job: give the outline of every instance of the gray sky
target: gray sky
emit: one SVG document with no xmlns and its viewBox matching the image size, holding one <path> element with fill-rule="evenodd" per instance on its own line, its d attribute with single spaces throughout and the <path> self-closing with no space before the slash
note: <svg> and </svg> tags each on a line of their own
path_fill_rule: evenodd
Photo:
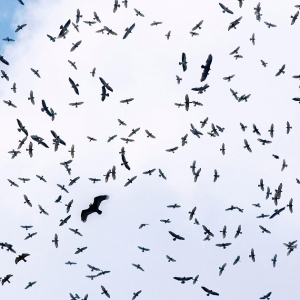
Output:
<svg viewBox="0 0 300 300">
<path fill-rule="evenodd" d="M 134 292 L 143 290 L 137 299 L 207 299 L 201 285 L 218 292 L 220 299 L 258 299 L 272 290 L 271 299 L 296 299 L 300 293 L 298 282 L 300 258 L 297 249 L 288 256 L 284 243 L 299 239 L 299 186 L 294 178 L 299 178 L 299 104 L 291 99 L 299 96 L 299 81 L 291 77 L 299 74 L 299 19 L 292 27 L 290 16 L 296 14 L 295 1 L 261 1 L 262 21 L 257 22 L 253 9 L 259 1 L 245 0 L 241 9 L 236 0 L 223 1 L 235 14 L 223 14 L 217 1 L 129 1 L 127 10 L 123 5 L 113 14 L 113 1 L 43 0 L 34 2 L 24 0 L 25 6 L 16 6 L 7 20 L 7 29 L 26 23 L 26 27 L 13 36 L 16 41 L 10 44 L 1 43 L 1 54 L 10 62 L 9 66 L 0 63 L 0 69 L 8 74 L 10 80 L 0 79 L 0 99 L 12 101 L 18 108 L 9 107 L 3 103 L 0 111 L 1 145 L 1 196 L 0 241 L 11 243 L 18 254 L 0 250 L 1 277 L 12 273 L 11 284 L 5 283 L 1 290 L 1 299 L 69 299 L 69 292 L 90 299 L 106 299 L 101 293 L 101 284 L 108 290 L 112 299 L 131 299 Z M 25 135 L 18 132 L 16 119 L 20 119 L 31 135 L 43 136 L 50 149 L 44 148 L 33 141 L 34 153 L 31 159 L 27 152 L 30 136 L 14 160 L 7 152 L 18 147 L 18 142 Z M 101 204 L 102 216 L 91 215 L 86 223 L 81 223 L 80 214 L 96 195 L 108 194 L 111 198 Z M 70 24 L 68 37 L 51 42 L 46 35 L 58 36 L 60 25 L 70 19 L 74 23 L 77 7 L 83 16 L 79 23 L 79 34 Z M 283 192 L 277 207 L 257 186 L 261 177 L 272 192 L 282 183 Z M 261 213 L 272 214 L 275 209 L 286 206 L 292 197 L 294 201 L 293 215 L 287 209 L 273 219 L 256 219 Z M 115 90 L 105 101 L 101 101 L 100 76 Z M 205 82 L 201 83 L 202 66 L 210 53 L 213 57 L 211 70 Z M 111 273 L 91 280 L 84 276 L 91 274 L 87 263 Z M 50 130 L 54 130 L 67 144 L 54 152 Z M 192 101 L 200 101 L 204 106 L 190 106 L 189 112 L 173 103 L 183 103 L 186 93 Z M 74 143 L 76 150 L 69 175 L 59 163 L 71 159 L 69 151 Z M 57 114 L 54 121 L 40 110 L 42 98 Z M 59 227 L 60 219 L 67 217 L 65 206 L 72 198 L 71 218 L 66 225 Z M 105 183 L 103 176 L 115 164 L 118 178 Z M 197 276 L 199 280 L 194 286 L 191 281 L 183 285 L 172 277 Z M 195 159 L 202 171 L 195 184 L 190 166 Z M 251 94 L 247 102 L 236 102 L 230 91 L 230 87 L 240 95 Z M 211 123 L 226 128 L 218 137 L 210 137 Z M 120 138 L 127 137 L 133 128 L 140 128 L 132 143 L 125 144 Z M 121 146 L 125 147 L 130 172 L 121 165 Z M 67 188 L 68 194 L 58 188 L 57 184 L 67 185 L 75 176 L 81 176 L 77 183 Z M 188 219 L 188 213 L 195 205 L 200 227 Z M 191 37 L 189 32 L 200 20 L 204 20 L 198 36 Z M 13 263 L 16 255 L 29 252 L 28 262 Z M 203 224 L 216 235 L 209 241 L 204 241 Z M 114 29 L 118 36 L 96 33 L 104 26 Z M 183 51 L 187 55 L 188 67 L 185 73 L 179 63 Z M 210 86 L 203 95 L 190 90 L 206 83 Z M 89 26 L 82 22 L 92 20 L 95 10 L 102 22 Z M 229 53 L 239 46 L 243 58 L 235 60 Z M 200 139 L 190 133 L 191 123 L 204 134 Z M 79 84 L 79 96 L 70 88 L 69 77 Z M 169 230 L 184 236 L 184 241 L 172 241 Z M 123 41 L 124 30 L 135 22 L 135 27 L 130 35 Z M 229 23 L 243 16 L 236 29 L 228 30 Z M 244 213 L 224 210 L 232 205 L 244 208 Z M 284 63 L 286 73 L 275 78 L 276 72 Z M 272 144 L 262 146 L 256 138 L 272 140 Z M 223 242 L 233 243 L 225 250 L 214 245 Z M 68 104 L 77 100 L 85 103 L 76 109 Z M 252 154 L 243 148 L 245 138 L 250 143 Z M 84 237 L 75 235 L 67 228 L 78 228 Z M 35 106 L 27 100 L 32 89 L 35 97 Z M 59 238 L 58 249 L 51 242 L 56 232 Z M 137 175 L 133 184 L 124 188 L 127 179 Z M 251 247 L 255 249 L 256 263 L 249 258 Z M 188 133 L 187 145 L 181 147 L 181 137 Z M 31 200 L 33 207 L 23 204 L 24 194 Z M 82 40 L 81 46 L 71 53 L 72 44 Z M 48 212 L 49 216 L 39 214 L 38 203 Z M 38 281 L 31 289 L 23 290 L 29 281 Z M 153 133 L 157 139 L 146 138 L 145 128 Z M 39 232 L 32 239 L 24 240 L 28 232 Z M 267 133 L 272 123 L 275 129 L 274 139 Z M 225 224 L 228 232 L 224 241 L 220 232 Z M 202 130 L 199 123 L 209 116 L 208 124 Z M 238 225 L 242 226 L 242 235 L 234 239 Z M 285 127 L 288 120 L 293 128 L 287 136 Z M 83 253 L 75 255 L 76 248 L 88 246 Z M 135 98 L 129 105 L 119 103 L 126 98 Z M 167 180 L 158 177 L 158 167 L 165 173 Z M 262 234 L 259 225 L 266 227 L 272 234 Z M 38 69 L 42 78 L 35 77 L 30 68 Z M 260 137 L 251 131 L 254 123 L 260 131 Z M 141 173 L 156 167 L 152 177 Z M 180 147 L 174 154 L 164 151 L 175 146 Z M 276 253 L 279 258 L 274 269 L 271 260 Z M 131 263 L 141 264 L 145 272 L 135 269 Z M 15 181 L 20 187 L 10 187 L 7 178 Z M 146 17 L 136 17 L 134 8 L 140 10 Z M 182 206 L 177 210 L 165 206 L 176 203 Z M 166 254 L 176 259 L 175 263 L 167 263 Z M 47 183 L 37 180 L 36 174 L 45 176 Z M 219 277 L 219 268 L 227 262 L 224 273 Z M 288 167 L 281 172 L 282 159 L 287 161 Z M 214 168 L 221 177 L 213 183 Z M 149 252 L 142 253 L 136 246 L 150 248 Z M 263 21 L 278 25 L 269 30 Z M 239 254 L 242 261 L 233 267 L 233 262 Z M 101 182 L 91 183 L 89 177 L 101 178 Z M 234 78 L 229 83 L 222 78 L 234 74 Z M 256 39 L 255 47 L 249 40 L 254 32 Z M 226 155 L 219 152 L 223 142 L 226 147 Z M 24 185 L 17 177 L 31 178 Z M 27 232 L 19 225 L 34 225 Z M 67 60 L 75 61 L 78 69 L 72 68 Z M 158 220 L 170 218 L 171 224 L 164 224 Z M 17 88 L 16 95 L 10 90 L 15 81 Z M 117 134 L 117 138 L 107 144 L 108 137 Z M 117 118 L 126 122 L 127 126 L 119 126 Z M 248 127 L 244 133 L 240 127 L 240 121 Z M 87 135 L 96 138 L 97 142 L 88 142 Z M 140 223 L 150 223 L 146 228 L 138 229 Z M 176 74 L 183 78 L 179 86 L 176 81 Z M 53 202 L 62 194 L 62 204 Z M 74 266 L 64 265 L 68 260 L 76 262 Z M 95 66 L 97 75 L 93 78 L 90 73 Z M 149 26 L 154 21 L 162 21 L 161 25 Z M 268 63 L 265 69 L 261 64 L 261 59 Z M 170 41 L 164 36 L 171 30 Z M 261 208 L 253 207 L 252 203 L 260 203 Z M 12 34 L 8 29 L 3 38 Z M 272 154 L 278 155 L 280 159 L 273 159 Z"/>
</svg>

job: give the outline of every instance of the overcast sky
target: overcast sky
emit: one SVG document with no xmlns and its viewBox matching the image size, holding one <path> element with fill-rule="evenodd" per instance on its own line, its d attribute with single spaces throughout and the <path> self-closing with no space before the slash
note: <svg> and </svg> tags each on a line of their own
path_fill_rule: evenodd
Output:
<svg viewBox="0 0 300 300">
<path fill-rule="evenodd" d="M 70 299 L 69 293 L 90 299 L 105 299 L 100 286 L 107 288 L 112 299 L 132 299 L 133 293 L 142 290 L 137 299 L 207 299 L 201 285 L 218 292 L 220 299 L 257 299 L 272 291 L 271 299 L 298 299 L 300 294 L 299 279 L 299 253 L 297 249 L 287 256 L 287 248 L 282 244 L 299 239 L 299 188 L 295 178 L 300 178 L 299 104 L 291 99 L 299 96 L 299 81 L 291 77 L 300 74 L 299 47 L 299 19 L 291 26 L 291 16 L 297 12 L 297 1 L 261 1 L 262 21 L 257 21 L 253 12 L 259 0 L 245 0 L 241 9 L 237 0 L 223 2 L 234 14 L 223 13 L 217 1 L 191 0 L 138 1 L 129 0 L 127 9 L 123 4 L 113 13 L 114 0 L 87 0 L 24 1 L 24 7 L 16 0 L 2 1 L 0 54 L 10 63 L 8 67 L 0 61 L 0 69 L 7 73 L 9 80 L 0 79 L 1 167 L 1 194 L 0 241 L 12 244 L 17 254 L 0 249 L 0 278 L 12 273 L 11 283 L 5 283 L 0 290 L 1 299 L 17 300 L 22 299 Z M 102 215 L 91 214 L 85 224 L 80 219 L 81 211 L 92 203 L 94 196 L 108 194 L 111 198 L 101 204 Z M 70 19 L 75 23 L 78 7 L 82 15 L 78 33 L 71 24 L 66 38 L 51 42 L 46 34 L 57 37 L 61 27 Z M 16 131 L 18 118 L 29 132 L 29 137 L 14 160 L 8 152 L 17 148 L 25 133 Z M 271 199 L 265 200 L 267 186 L 273 194 L 281 182 L 283 191 L 277 207 Z M 204 82 L 199 81 L 209 53 L 213 57 L 210 73 Z M 93 274 L 86 264 L 111 272 L 91 280 L 84 276 Z M 73 144 L 76 148 L 70 176 L 60 163 L 72 159 L 69 151 Z M 66 143 L 55 152 L 50 130 L 54 130 Z M 100 76 L 114 89 L 102 102 Z M 183 107 L 177 108 L 173 103 L 184 103 L 186 93 L 191 101 L 201 102 L 203 106 L 190 105 L 189 112 Z M 57 114 L 54 121 L 41 109 L 42 98 Z M 287 208 L 272 220 L 255 218 L 263 213 L 270 215 L 281 206 Z M 70 212 L 71 218 L 66 225 L 59 226 L 60 220 L 68 216 L 65 206 L 72 198 L 74 202 Z M 103 174 L 116 165 L 117 178 L 106 183 Z M 226 129 L 216 137 L 208 135 L 212 123 Z M 238 96 L 252 94 L 247 102 L 237 102 L 231 93 L 230 88 L 238 92 Z M 194 286 L 190 280 L 183 285 L 172 277 L 196 277 L 200 278 Z M 196 184 L 190 166 L 194 159 L 201 172 Z M 31 139 L 31 135 L 43 136 L 50 149 L 45 148 Z M 203 224 L 215 234 L 211 241 L 204 241 Z M 14 263 L 15 257 L 22 253 L 30 253 L 27 262 Z M 119 153 L 124 146 L 130 171 L 124 167 Z M 188 212 L 195 207 L 199 226 L 190 221 Z M 96 33 L 104 26 L 111 28 L 118 36 Z M 141 128 L 128 144 L 119 138 L 126 138 L 135 128 Z M 188 61 L 186 73 L 179 64 L 183 51 Z M 95 11 L 102 22 L 90 26 L 82 21 L 92 21 Z M 199 94 L 191 89 L 206 84 L 210 85 L 205 93 Z M 193 38 L 189 32 L 202 19 L 204 23 Z M 172 241 L 169 230 L 185 237 L 184 241 Z M 79 95 L 75 94 L 69 82 L 69 76 L 79 85 Z M 190 132 L 191 124 L 204 134 L 199 139 Z M 243 213 L 224 210 L 232 205 L 245 209 Z M 238 47 L 243 58 L 236 59 L 229 53 Z M 135 23 L 135 29 L 123 40 L 125 29 Z M 228 31 L 229 24 L 242 16 L 240 24 Z M 292 215 L 286 206 L 291 198 L 295 201 Z M 34 148 L 32 159 L 26 150 L 31 140 Z M 233 243 L 225 250 L 214 245 L 224 242 Z M 124 188 L 127 179 L 137 175 L 134 183 Z M 244 149 L 244 138 L 251 145 L 252 153 Z M 78 228 L 83 236 L 74 235 L 68 228 Z M 18 108 L 8 107 L 2 100 L 11 100 Z M 249 258 L 251 247 L 255 250 L 256 263 Z M 263 146 L 257 138 L 271 140 L 271 144 Z M 58 249 L 51 241 L 56 233 L 59 239 Z M 83 41 L 75 51 L 71 52 L 72 43 Z M 32 208 L 24 203 L 24 193 L 31 200 Z M 70 179 L 81 176 L 75 185 L 68 186 Z M 188 133 L 186 146 L 181 147 L 181 138 Z M 87 247 L 83 253 L 74 255 L 77 247 Z M 165 173 L 167 181 L 158 176 L 158 167 Z M 35 98 L 35 106 L 28 99 L 31 89 Z M 285 74 L 274 76 L 285 63 Z M 38 204 L 48 212 L 48 216 L 39 213 Z M 227 237 L 223 240 L 221 230 L 227 225 Z M 134 8 L 140 10 L 146 17 L 135 16 Z M 30 281 L 38 281 L 33 287 L 23 290 Z M 75 101 L 84 103 L 77 108 L 68 105 Z M 142 173 L 156 167 L 152 177 Z M 32 239 L 24 240 L 28 233 L 38 232 Z M 145 271 L 136 270 L 131 263 L 140 264 Z M 275 130 L 273 139 L 268 133 L 272 123 Z M 57 184 L 66 185 L 69 193 L 60 190 Z M 272 234 L 262 233 L 259 225 L 266 227 Z M 271 260 L 276 253 L 278 261 L 274 269 Z M 200 122 L 207 117 L 209 123 L 202 129 Z M 258 187 L 260 179 L 264 180 L 265 192 Z M 129 105 L 119 102 L 129 98 L 135 98 Z M 89 177 L 101 178 L 101 182 L 93 184 Z M 233 267 L 233 262 L 239 254 L 242 261 Z M 146 129 L 155 135 L 156 139 L 147 138 Z M 36 77 L 29 68 L 39 70 L 40 78 Z M 213 183 L 215 168 L 221 176 Z M 220 277 L 219 269 L 224 263 L 228 264 Z M 8 36 L 16 40 L 9 43 L 1 40 Z M 43 175 L 48 182 L 41 182 L 35 175 Z M 16 182 L 20 187 L 11 187 L 7 179 Z M 243 233 L 234 239 L 239 224 Z M 286 121 L 292 125 L 290 133 L 286 133 Z M 173 257 L 177 262 L 167 262 L 166 254 Z M 255 46 L 249 41 L 254 32 L 256 37 Z M 22 24 L 28 24 L 16 34 L 15 29 Z M 289 166 L 281 172 L 283 158 Z M 33 225 L 30 230 L 21 229 L 20 225 Z M 253 123 L 262 135 L 253 134 Z M 173 209 L 166 206 L 176 203 L 182 207 Z M 17 178 L 31 178 L 25 185 Z M 277 25 L 269 30 L 264 21 Z M 144 254 L 136 246 L 150 248 Z M 77 71 L 67 61 L 76 61 Z M 246 132 L 241 131 L 240 122 L 247 126 Z M 223 142 L 226 148 L 225 156 L 220 151 Z M 78 263 L 72 266 L 64 265 L 69 260 Z M 222 77 L 234 75 L 230 83 Z M 11 89 L 14 82 L 18 88 L 15 94 Z M 177 146 L 174 154 L 165 150 Z M 160 219 L 170 219 L 172 223 L 164 224 Z M 157 26 L 149 26 L 154 21 L 163 22 Z M 139 229 L 140 223 L 149 223 L 147 227 Z M 60 194 L 63 203 L 54 203 Z M 90 143 L 87 135 L 98 140 Z M 259 60 L 269 63 L 265 69 Z M 183 79 L 177 85 L 176 74 Z M 95 78 L 89 73 L 96 67 Z M 169 30 L 172 34 L 169 40 L 165 37 Z M 128 124 L 120 127 L 118 119 Z M 108 137 L 118 135 L 108 144 Z M 254 203 L 260 203 L 261 208 L 253 207 Z M 271 154 L 280 156 L 277 160 Z"/>
</svg>

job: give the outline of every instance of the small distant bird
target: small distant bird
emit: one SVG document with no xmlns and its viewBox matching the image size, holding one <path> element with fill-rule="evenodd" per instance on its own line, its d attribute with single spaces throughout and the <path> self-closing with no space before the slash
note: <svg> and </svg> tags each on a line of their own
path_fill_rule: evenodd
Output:
<svg viewBox="0 0 300 300">
<path fill-rule="evenodd" d="M 26 24 L 21 24 L 23 25 L 18 25 L 15 31 L 16 32 L 20 31 L 22 29 L 26 26 L 28 25 Z"/>
<path fill-rule="evenodd" d="M 100 294 L 104 294 L 109 298 L 110 298 L 110 294 L 108 292 L 105 288 L 105 287 L 101 285 L 102 293 Z"/>
<path fill-rule="evenodd" d="M 167 38 L 168 41 L 171 35 L 171 31 L 170 31 L 165 35 Z"/>
<path fill-rule="evenodd" d="M 268 22 L 264 22 L 268 27 L 269 28 L 273 27 L 277 27 L 277 26 L 273 24 Z"/>
<path fill-rule="evenodd" d="M 275 254 L 273 258 L 271 260 L 273 263 L 273 267 L 277 266 L 276 265 L 277 259 L 277 254 Z"/>
<path fill-rule="evenodd" d="M 141 252 L 150 251 L 150 249 L 144 247 L 138 246 L 139 249 L 143 251 Z"/>
<path fill-rule="evenodd" d="M 150 224 L 146 224 L 142 223 L 139 227 L 139 229 L 140 229 L 147 226 L 148 225 Z"/>
<path fill-rule="evenodd" d="M 275 75 L 275 76 L 279 76 L 280 74 L 284 74 L 285 73 L 284 68 L 285 70 L 285 64 L 284 64 Z"/>
<path fill-rule="evenodd" d="M 268 63 L 267 63 L 262 60 L 261 61 L 262 65 L 265 67 L 266 67 Z"/>
<path fill-rule="evenodd" d="M 177 261 L 168 255 L 166 255 L 166 256 L 168 260 L 168 262 L 175 262 Z"/>
<path fill-rule="evenodd" d="M 55 233 L 54 240 L 51 241 L 54 243 L 54 244 L 57 249 L 58 247 L 58 243 L 59 239 L 58 241 L 58 235 L 56 234 Z"/>
<path fill-rule="evenodd" d="M 87 247 L 78 248 L 80 247 L 78 247 L 75 253 L 76 254 L 82 253 L 83 251 L 87 249 Z"/>
<path fill-rule="evenodd" d="M 271 296 L 272 292 L 270 292 L 265 295 L 259 298 L 261 299 L 265 299 L 269 300 L 270 298 L 269 297 Z"/>
<path fill-rule="evenodd" d="M 255 44 L 255 35 L 253 32 L 251 39 L 250 37 L 250 40 L 254 46 Z"/>
<path fill-rule="evenodd" d="M 144 271 L 144 269 L 139 265 L 141 264 L 133 264 L 132 262 L 132 265 L 138 269 L 141 269 L 139 270 Z"/>
<path fill-rule="evenodd" d="M 253 260 L 251 261 L 255 262 L 255 257 L 254 250 L 252 247 L 251 252 L 252 253 L 248 256 Z"/>
<path fill-rule="evenodd" d="M 179 281 L 183 284 L 187 281 L 191 280 L 194 278 L 192 277 L 173 277 L 174 279 Z"/>
<path fill-rule="evenodd" d="M 75 49 L 79 47 L 79 45 L 83 42 L 81 40 L 75 43 L 72 43 L 73 46 L 71 47 L 70 52 L 73 52 Z"/>
<path fill-rule="evenodd" d="M 36 284 L 37 281 L 33 281 L 35 282 L 29 282 L 27 286 L 26 285 L 25 289 L 29 289 L 27 288 L 31 287 L 35 284 Z"/>
<path fill-rule="evenodd" d="M 184 240 L 186 239 L 180 236 L 181 235 L 176 234 L 171 231 L 169 231 L 169 234 L 173 237 L 173 241 L 176 241 L 176 239 L 180 240 Z"/>
<path fill-rule="evenodd" d="M 208 289 L 209 288 L 207 288 L 203 286 L 201 287 L 207 294 L 207 296 L 212 295 L 220 296 L 219 295 L 218 293 Z"/>
<path fill-rule="evenodd" d="M 267 233 L 271 234 L 271 232 L 261 225 L 258 226 L 262 229 L 262 233 L 266 232 Z"/>
<path fill-rule="evenodd" d="M 201 26 L 203 22 L 203 20 L 200 21 L 200 22 L 195 25 L 192 29 L 192 31 L 194 31 L 198 29 L 201 29 Z"/>
<path fill-rule="evenodd" d="M 227 264 L 225 263 L 220 267 L 219 268 L 219 276 L 221 276 Z"/>
<path fill-rule="evenodd" d="M 139 295 L 142 291 L 142 290 L 137 291 L 139 292 L 134 292 L 133 295 L 132 300 L 136 299 L 137 295 L 138 297 Z M 124 2 L 124 1 L 123 0 L 123 2 Z"/>
<path fill-rule="evenodd" d="M 179 61 L 179 65 L 183 65 L 182 66 L 184 73 L 187 69 L 187 64 L 186 57 L 185 53 L 182 53 L 182 59 L 180 63 Z"/>
</svg>

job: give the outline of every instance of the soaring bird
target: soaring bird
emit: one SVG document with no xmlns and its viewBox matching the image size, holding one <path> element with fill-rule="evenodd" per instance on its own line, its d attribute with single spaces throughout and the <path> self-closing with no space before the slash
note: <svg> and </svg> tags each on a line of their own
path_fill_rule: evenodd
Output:
<svg viewBox="0 0 300 300">
<path fill-rule="evenodd" d="M 99 210 L 99 207 L 102 201 L 109 199 L 109 196 L 107 195 L 102 195 L 94 198 L 94 200 L 93 204 L 90 204 L 88 209 L 82 210 L 81 215 L 81 219 L 84 223 L 85 222 L 87 221 L 87 217 L 91 214 L 95 212 L 97 212 L 99 215 L 103 213 L 101 212 L 103 211 Z"/>
<path fill-rule="evenodd" d="M 26 262 L 26 259 L 25 258 L 31 254 L 23 253 L 17 257 L 16 256 L 15 263 L 16 264 L 22 260 L 25 262 Z"/>
<path fill-rule="evenodd" d="M 186 54 L 184 53 L 182 53 L 182 59 L 180 63 L 179 61 L 179 65 L 183 65 L 182 66 L 184 73 L 187 69 L 187 67 Z"/>
<path fill-rule="evenodd" d="M 219 295 L 218 293 L 211 290 L 203 286 L 201 287 L 207 294 L 207 296 L 212 295 L 220 296 Z"/>
</svg>

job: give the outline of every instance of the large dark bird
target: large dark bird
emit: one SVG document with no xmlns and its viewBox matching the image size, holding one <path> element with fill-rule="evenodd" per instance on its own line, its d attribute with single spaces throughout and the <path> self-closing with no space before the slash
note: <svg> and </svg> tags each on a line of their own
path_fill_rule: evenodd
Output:
<svg viewBox="0 0 300 300">
<path fill-rule="evenodd" d="M 88 215 L 89 215 L 92 213 L 97 212 L 99 215 L 103 213 L 101 212 L 103 211 L 99 210 L 99 207 L 102 201 L 109 199 L 109 196 L 107 195 L 102 195 L 94 198 L 94 200 L 93 204 L 90 204 L 88 209 L 82 210 L 81 215 L 81 220 L 84 222 L 88 221 L 87 220 Z"/>
<path fill-rule="evenodd" d="M 208 76 L 210 69 L 211 71 L 210 67 L 212 62 L 212 55 L 210 54 L 207 59 L 206 62 L 205 66 L 203 65 L 200 67 L 204 69 L 203 70 L 201 78 L 201 80 L 199 81 L 203 82 L 206 78 Z"/>
</svg>

